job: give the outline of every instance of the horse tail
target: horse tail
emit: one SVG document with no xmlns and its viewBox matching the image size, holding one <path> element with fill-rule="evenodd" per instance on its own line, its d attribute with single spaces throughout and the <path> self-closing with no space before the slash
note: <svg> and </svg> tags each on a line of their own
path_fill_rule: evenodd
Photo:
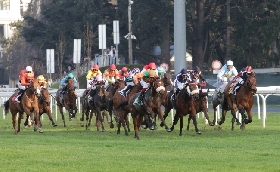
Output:
<svg viewBox="0 0 280 172">
<path fill-rule="evenodd" d="M 7 115 L 9 108 L 9 100 L 8 100 L 6 101 L 5 101 L 4 106 L 5 108 L 4 107 L 5 111 L 5 115 Z"/>
</svg>

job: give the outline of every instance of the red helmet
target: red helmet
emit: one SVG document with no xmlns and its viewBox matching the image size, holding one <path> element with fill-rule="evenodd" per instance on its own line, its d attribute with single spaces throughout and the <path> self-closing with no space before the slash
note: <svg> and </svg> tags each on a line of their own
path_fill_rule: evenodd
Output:
<svg viewBox="0 0 280 172">
<path fill-rule="evenodd" d="M 95 63 L 92 67 L 92 69 L 94 69 L 99 70 L 99 66 L 96 64 Z"/>
<path fill-rule="evenodd" d="M 156 68 L 156 64 L 153 62 L 152 61 L 149 65 L 149 68 L 155 70 Z"/>
<path fill-rule="evenodd" d="M 126 72 L 128 71 L 127 67 L 122 67 L 121 71 Z"/>
<path fill-rule="evenodd" d="M 146 65 L 142 68 L 148 70 L 149 69 L 149 65 Z"/>
<path fill-rule="evenodd" d="M 251 66 L 247 66 L 245 69 L 247 73 L 251 73 L 252 71 L 252 67 Z"/>
<path fill-rule="evenodd" d="M 116 70 L 116 68 L 115 64 L 111 64 L 110 67 L 111 70 Z"/>
</svg>

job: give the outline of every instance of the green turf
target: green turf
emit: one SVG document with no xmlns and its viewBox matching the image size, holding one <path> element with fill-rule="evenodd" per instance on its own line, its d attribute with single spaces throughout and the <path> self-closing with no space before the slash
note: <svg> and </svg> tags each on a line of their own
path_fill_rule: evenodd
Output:
<svg viewBox="0 0 280 172">
<path fill-rule="evenodd" d="M 47 119 L 45 114 L 43 124 L 44 133 L 33 132 L 33 128 L 24 128 L 22 123 L 21 131 L 18 135 L 14 135 L 11 120 L 11 114 L 9 113 L 6 119 L 2 119 L 2 108 L 1 110 L 0 128 L 0 150 L 1 154 L 0 159 L 1 164 L 0 171 L 38 171 L 42 172 L 59 171 L 137 171 L 233 171 L 280 171 L 279 116 L 277 113 L 267 113 L 266 128 L 262 128 L 262 120 L 257 119 L 257 113 L 253 117 L 253 123 L 246 125 L 246 130 L 240 130 L 236 125 L 234 131 L 231 131 L 231 118 L 229 112 L 224 124 L 220 128 L 217 126 L 213 127 L 206 125 L 201 117 L 198 120 L 198 126 L 202 133 L 201 135 L 196 134 L 192 123 L 190 126 L 190 131 L 186 131 L 186 117 L 184 120 L 183 136 L 179 136 L 179 122 L 176 126 L 173 132 L 168 133 L 162 127 L 155 131 L 147 130 L 142 129 L 139 133 L 140 140 L 135 139 L 132 122 L 129 136 L 125 136 L 122 127 L 120 136 L 116 134 L 116 128 L 110 129 L 107 123 L 105 124 L 106 132 L 97 131 L 93 121 L 89 131 L 80 125 L 85 123 L 79 121 L 80 115 L 71 122 L 67 120 L 67 127 L 63 127 L 60 114 L 58 117 L 58 127 L 52 127 Z M 169 116 L 166 123 L 171 127 L 171 121 Z M 210 118 L 213 119 L 212 112 Z"/>
</svg>

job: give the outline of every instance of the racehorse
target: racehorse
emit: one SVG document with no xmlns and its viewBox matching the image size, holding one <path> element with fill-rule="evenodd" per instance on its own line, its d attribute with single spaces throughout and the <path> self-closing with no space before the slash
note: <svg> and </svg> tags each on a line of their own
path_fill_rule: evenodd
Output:
<svg viewBox="0 0 280 172">
<path fill-rule="evenodd" d="M 100 121 L 102 129 L 102 132 L 106 132 L 105 131 L 103 123 L 103 119 L 101 115 L 101 111 L 110 109 L 109 108 L 109 101 L 107 95 L 108 97 L 108 92 L 106 90 L 104 85 L 102 84 L 96 86 L 96 92 L 93 96 L 93 101 L 94 107 L 93 107 L 96 113 L 96 119 Z M 99 131 L 99 127 L 97 125 L 97 131 Z"/>
<path fill-rule="evenodd" d="M 150 89 L 147 90 L 144 97 L 143 96 L 142 104 L 137 103 L 139 98 L 139 93 L 135 94 L 130 98 L 128 103 L 130 107 L 134 125 L 135 136 L 139 141 L 139 135 L 138 133 L 141 122 L 142 124 L 143 119 L 147 114 L 151 115 L 152 120 L 152 124 L 154 124 L 155 116 L 155 111 L 159 116 L 164 124 L 166 125 L 163 119 L 161 112 L 161 102 L 160 100 L 165 91 L 164 83 L 163 83 L 161 79 L 155 79 L 149 84 L 151 84 Z M 150 129 L 154 130 L 154 125 Z"/>
<path fill-rule="evenodd" d="M 177 123 L 180 118 L 180 136 L 182 135 L 183 121 L 183 116 L 190 114 L 191 117 L 193 121 L 194 127 L 195 125 L 195 130 L 197 134 L 201 134 L 201 133 L 197 127 L 196 114 L 197 109 L 196 104 L 196 100 L 200 99 L 199 98 L 199 90 L 196 84 L 194 83 L 190 83 L 184 87 L 180 92 L 175 101 L 176 101 L 176 113 L 174 117 L 173 126 L 172 124 L 171 131 L 175 130 L 174 129 L 174 127 Z M 172 91 L 170 91 L 167 97 L 165 108 L 165 113 L 164 117 L 165 119 L 168 115 L 168 114 L 173 107 L 172 99 L 171 97 L 173 93 L 173 89 Z"/>
<path fill-rule="evenodd" d="M 224 77 L 224 82 L 217 82 L 217 87 L 214 92 L 212 98 L 212 104 L 214 112 L 214 118 L 213 123 L 215 124 L 217 121 L 217 109 L 218 105 L 219 105 L 223 106 L 224 102 L 224 92 L 225 88 L 228 83 L 227 79 L 228 78 Z M 232 81 L 234 77 L 234 76 L 230 78 L 229 77 L 229 81 Z M 223 107 L 227 109 L 228 112 L 228 106 Z M 240 126 L 240 123 L 239 124 Z"/>
<path fill-rule="evenodd" d="M 77 112 L 77 106 L 76 101 L 77 97 L 75 91 L 74 84 L 74 80 L 69 78 L 66 87 L 66 93 L 62 94 L 61 93 L 62 89 L 58 89 L 58 90 L 56 93 L 56 99 L 57 105 L 62 116 L 63 124 L 64 122 L 64 127 L 66 127 L 65 120 L 63 112 L 63 106 L 69 113 L 69 120 L 72 120 L 73 117 L 74 119 Z"/>
<path fill-rule="evenodd" d="M 52 117 L 50 105 L 50 94 L 48 90 L 48 89 L 42 87 L 40 91 L 41 91 L 41 93 L 39 97 L 38 98 L 39 115 L 41 117 L 42 114 L 45 113 L 48 115 L 49 119 L 51 122 L 53 127 L 56 127 L 57 125 L 54 121 Z M 27 115 L 24 125 L 27 126 L 28 124 L 28 119 L 29 119 Z M 39 117 L 39 122 L 41 123 L 40 119 Z"/>
<path fill-rule="evenodd" d="M 204 113 L 206 120 L 207 118 L 208 123 L 210 126 L 214 126 L 214 123 L 210 121 L 209 117 L 207 104 L 208 100 L 208 90 L 206 86 L 206 83 L 205 82 L 197 84 L 199 85 L 199 99 L 197 99 L 195 100 L 196 108 L 196 113 L 203 112 L 203 115 Z M 189 130 L 189 125 L 192 118 L 192 117 L 190 114 L 188 120 L 187 130 Z"/>
<path fill-rule="evenodd" d="M 39 122 L 39 114 L 38 101 L 38 97 L 41 93 L 40 92 L 40 87 L 39 83 L 37 79 L 31 81 L 28 87 L 24 92 L 21 98 L 21 99 L 20 103 L 16 103 L 11 99 L 18 94 L 16 92 L 10 97 L 8 101 L 5 102 L 5 115 L 6 115 L 10 109 L 10 111 L 12 115 L 13 126 L 15 134 L 16 134 L 21 131 L 20 130 L 21 119 L 24 119 L 24 113 L 31 117 L 32 121 L 33 124 L 35 119 L 36 122 L 34 126 L 34 131 L 37 131 L 37 128 L 41 134 L 43 131 Z M 18 121 L 18 127 L 16 130 L 16 121 Z M 17 115 L 19 112 L 18 119 L 16 119 Z M 32 111 L 34 113 L 34 117 L 32 113 Z"/>
<path fill-rule="evenodd" d="M 234 122 L 239 120 L 236 118 L 236 114 L 238 110 L 241 112 L 242 116 L 242 120 L 240 128 L 245 130 L 245 124 L 251 123 L 252 121 L 252 107 L 254 103 L 254 94 L 257 92 L 256 77 L 255 73 L 248 74 L 247 72 L 247 78 L 244 82 L 244 84 L 240 86 L 239 90 L 236 93 L 236 95 L 229 93 L 230 88 L 233 81 L 229 82 L 225 88 L 224 96 L 225 100 L 224 99 L 224 104 L 222 107 L 222 117 L 220 122 L 219 120 L 219 125 L 221 125 L 225 120 L 226 113 L 228 108 L 231 110 L 232 118 L 232 130 L 234 130 Z M 248 119 L 246 118 L 245 111 L 246 111 L 248 115 Z"/>
</svg>

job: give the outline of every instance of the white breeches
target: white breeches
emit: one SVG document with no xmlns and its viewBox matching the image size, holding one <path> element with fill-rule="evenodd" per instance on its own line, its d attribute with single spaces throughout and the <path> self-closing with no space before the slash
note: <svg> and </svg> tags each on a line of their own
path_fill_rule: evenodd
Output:
<svg viewBox="0 0 280 172">
<path fill-rule="evenodd" d="M 150 84 L 145 82 L 143 79 L 141 79 L 140 84 L 141 84 L 143 88 L 148 88 Z"/>
<path fill-rule="evenodd" d="M 22 86 L 20 82 L 18 82 L 18 88 L 22 90 L 25 90 L 26 88 L 26 86 Z"/>
</svg>

